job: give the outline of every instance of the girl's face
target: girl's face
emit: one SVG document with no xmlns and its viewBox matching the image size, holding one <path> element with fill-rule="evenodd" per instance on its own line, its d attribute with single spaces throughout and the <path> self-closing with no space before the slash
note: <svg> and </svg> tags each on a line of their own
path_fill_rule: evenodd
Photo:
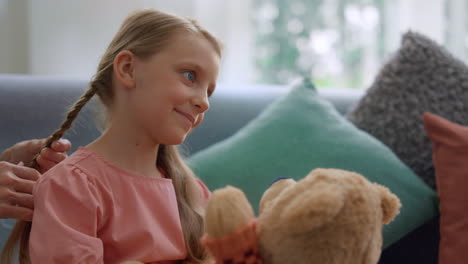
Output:
<svg viewBox="0 0 468 264">
<path fill-rule="evenodd" d="M 218 74 L 220 58 L 210 41 L 203 37 L 193 34 L 179 35 L 173 37 L 169 45 L 160 52 L 147 59 L 136 59 L 135 66 L 135 72 L 136 86 L 130 98 L 131 102 L 130 106 L 134 112 L 134 121 L 144 135 L 150 137 L 156 144 L 168 144 L 172 145 L 182 143 L 188 134 L 203 121 L 204 114 L 209 108 L 209 97 L 214 91 Z"/>
</svg>

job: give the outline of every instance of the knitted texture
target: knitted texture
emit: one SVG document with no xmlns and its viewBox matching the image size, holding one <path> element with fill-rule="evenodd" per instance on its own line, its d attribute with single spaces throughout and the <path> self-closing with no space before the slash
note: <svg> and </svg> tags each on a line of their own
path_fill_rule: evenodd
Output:
<svg viewBox="0 0 468 264">
<path fill-rule="evenodd" d="M 257 239 L 256 220 L 253 220 L 238 230 L 221 238 L 208 237 L 206 234 L 202 239 L 202 243 L 208 250 L 213 257 L 215 264 L 262 264 L 263 262 L 258 252 Z"/>
<path fill-rule="evenodd" d="M 454 122 L 464 125 L 468 125 L 468 67 L 462 62 L 450 54 L 447 50 L 423 35 L 413 32 L 408 32 L 403 37 L 401 46 L 397 53 L 386 63 L 374 82 L 360 101 L 348 114 L 348 119 L 359 128 L 376 137 L 394 151 L 398 157 L 431 187 L 436 188 L 434 168 L 432 162 L 432 154 L 431 143 L 424 130 L 422 118 L 424 112 L 434 113 Z"/>
</svg>

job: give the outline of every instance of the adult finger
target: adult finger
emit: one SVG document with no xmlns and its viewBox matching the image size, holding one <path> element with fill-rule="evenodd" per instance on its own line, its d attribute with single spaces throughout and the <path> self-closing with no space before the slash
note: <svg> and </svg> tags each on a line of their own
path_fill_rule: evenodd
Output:
<svg viewBox="0 0 468 264">
<path fill-rule="evenodd" d="M 12 171 L 17 177 L 27 180 L 36 181 L 37 181 L 41 175 L 37 170 L 30 168 L 22 166 L 14 165 L 13 164 L 11 165 Z"/>
<path fill-rule="evenodd" d="M 54 142 L 53 142 L 51 147 L 54 151 L 59 152 L 65 152 L 70 151 L 71 147 L 71 143 L 70 141 L 66 139 L 60 138 L 60 139 Z"/>
<path fill-rule="evenodd" d="M 12 197 L 11 201 L 12 205 L 14 205 L 25 208 L 34 209 L 34 204 L 33 195 L 31 194 L 15 192 Z"/>
<path fill-rule="evenodd" d="M 31 140 L 25 141 L 27 145 L 27 148 L 29 152 L 34 154 L 39 152 L 40 150 L 45 144 L 47 140 L 48 139 L 33 139 Z"/>
<path fill-rule="evenodd" d="M 46 148 L 42 150 L 38 158 L 40 157 L 51 162 L 55 163 L 55 164 L 60 162 L 66 158 L 67 156 L 65 153 L 61 152 L 57 152 L 49 148 Z"/>
<path fill-rule="evenodd" d="M 0 201 L 4 204 L 6 203 L 11 205 L 15 205 L 26 208 L 33 209 L 34 207 L 33 197 L 32 194 L 23 193 L 17 192 L 13 189 L 6 188 L 2 188 L 0 192 Z"/>
<path fill-rule="evenodd" d="M 40 175 L 40 173 L 34 169 L 27 167 L 15 165 L 11 164 L 12 172 L 18 177 L 27 180 L 36 181 L 39 179 Z"/>
<path fill-rule="evenodd" d="M 18 219 L 26 221 L 32 221 L 33 211 L 32 209 L 16 206 L 4 203 L 0 203 L 0 218 L 4 219 L 7 218 Z"/>
<path fill-rule="evenodd" d="M 11 175 L 10 178 L 9 182 L 5 187 L 9 188 L 18 192 L 23 193 L 32 194 L 35 183 L 35 181 L 23 179 L 18 177 L 14 175 Z"/>
<path fill-rule="evenodd" d="M 41 173 L 43 173 L 47 171 L 51 168 L 55 166 L 57 164 L 54 162 L 50 161 L 46 159 L 42 156 L 38 156 L 36 161 L 39 165 Z"/>
</svg>

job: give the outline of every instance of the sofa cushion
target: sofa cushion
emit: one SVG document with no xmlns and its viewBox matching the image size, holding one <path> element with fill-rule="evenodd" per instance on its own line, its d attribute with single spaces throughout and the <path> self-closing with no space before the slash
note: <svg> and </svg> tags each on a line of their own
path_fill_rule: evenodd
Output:
<svg viewBox="0 0 468 264">
<path fill-rule="evenodd" d="M 440 200 L 440 232 L 439 263 L 443 264 L 454 263 L 466 263 L 468 259 L 468 218 L 468 195 L 466 195 L 468 187 L 468 127 L 459 125 L 437 115 L 426 113 L 424 115 L 424 123 L 427 132 L 432 141 L 433 157 L 436 174 L 436 178 Z"/>
<path fill-rule="evenodd" d="M 372 181 L 386 186 L 400 198 L 403 206 L 400 214 L 394 222 L 384 228 L 384 246 L 390 245 L 437 214 L 437 195 L 394 155 L 387 147 L 371 136 L 355 127 L 336 111 L 330 103 L 318 96 L 310 80 L 306 79 L 293 87 L 289 93 L 272 104 L 253 120 L 231 137 L 193 155 L 189 160 L 189 164 L 200 178 L 212 189 L 231 185 L 241 188 L 256 209 L 263 192 L 274 179 L 282 176 L 291 177 L 297 180 L 303 177 L 313 168 L 338 168 L 357 172 L 362 174 Z"/>
<path fill-rule="evenodd" d="M 401 47 L 396 54 L 382 69 L 372 85 L 348 117 L 356 126 L 366 131 L 377 138 L 392 149 L 400 159 L 428 184 L 435 189 L 434 169 L 432 163 L 432 154 L 430 142 L 424 131 L 422 119 L 423 112 L 427 111 L 444 116 L 457 123 L 468 125 L 468 67 L 462 62 L 451 55 L 447 50 L 428 38 L 418 33 L 410 32 L 403 36 Z"/>
</svg>

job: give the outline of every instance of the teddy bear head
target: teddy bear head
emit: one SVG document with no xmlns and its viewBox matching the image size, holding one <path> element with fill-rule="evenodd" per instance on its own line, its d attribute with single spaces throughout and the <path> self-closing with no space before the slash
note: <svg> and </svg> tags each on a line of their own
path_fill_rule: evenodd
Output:
<svg viewBox="0 0 468 264">
<path fill-rule="evenodd" d="M 291 179 L 276 182 L 264 193 L 260 205 L 260 214 L 258 220 L 259 251 L 267 264 L 338 263 L 342 264 L 351 263 L 373 264 L 377 263 L 380 256 L 382 244 L 382 225 L 389 223 L 398 213 L 401 205 L 399 199 L 386 188 L 380 185 L 370 182 L 359 174 L 347 171 L 335 169 L 315 169 L 304 178 L 297 182 Z"/>
</svg>

